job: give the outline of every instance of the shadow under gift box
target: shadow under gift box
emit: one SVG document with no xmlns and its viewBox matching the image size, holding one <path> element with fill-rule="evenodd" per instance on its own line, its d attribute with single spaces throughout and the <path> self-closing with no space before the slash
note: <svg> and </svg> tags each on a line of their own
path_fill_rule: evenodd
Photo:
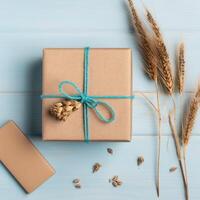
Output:
<svg viewBox="0 0 200 200">
<path fill-rule="evenodd" d="M 114 95 L 132 96 L 132 56 L 131 49 L 127 48 L 91 48 L 89 53 L 88 80 L 88 95 Z M 68 80 L 76 83 L 81 90 L 83 90 L 84 70 L 84 48 L 65 48 L 61 49 L 57 48 L 48 48 L 43 50 L 43 95 L 48 95 L 50 94 L 59 95 L 58 86 L 61 81 Z M 130 141 L 132 133 L 132 99 L 99 99 L 110 104 L 115 111 L 116 116 L 114 121 L 110 123 L 102 122 L 96 115 L 93 109 L 88 108 L 89 114 L 88 120 L 89 124 L 89 140 L 94 141 Z M 84 141 L 83 114 L 83 110 L 82 108 L 72 113 L 65 122 L 57 120 L 49 114 L 49 107 L 54 103 L 61 101 L 63 99 L 54 98 L 43 99 L 42 108 L 42 123 L 43 139 L 46 140 Z M 73 87 L 64 87 L 64 91 L 71 95 L 77 94 Z M 107 112 L 101 106 L 97 106 L 99 110 L 109 117 Z"/>
</svg>

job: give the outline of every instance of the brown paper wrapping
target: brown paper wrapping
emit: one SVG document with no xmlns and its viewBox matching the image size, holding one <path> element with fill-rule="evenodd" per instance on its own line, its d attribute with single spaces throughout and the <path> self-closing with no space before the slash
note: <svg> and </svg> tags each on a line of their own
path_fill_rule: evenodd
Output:
<svg viewBox="0 0 200 200">
<path fill-rule="evenodd" d="M 131 49 L 116 49 L 112 48 L 106 49 L 90 49 L 89 62 L 89 95 L 132 95 L 132 72 Z M 76 83 L 82 91 L 83 87 L 84 63 L 84 49 L 44 49 L 43 62 L 43 95 L 52 94 L 58 94 L 58 84 L 64 80 L 69 80 Z M 116 113 L 116 118 L 114 122 L 110 123 L 104 123 L 98 119 L 93 110 L 89 109 L 89 119 L 90 141 L 131 141 L 132 107 L 132 101 L 129 99 L 102 99 L 112 105 Z M 58 121 L 50 115 L 48 111 L 50 106 L 54 103 L 59 101 L 59 99 L 43 99 L 43 112 L 42 116 L 43 124 L 43 140 L 59 140 L 80 141 L 84 140 L 83 119 L 83 110 L 81 109 L 72 113 L 66 122 Z M 74 90 L 70 87 L 64 89 L 70 94 L 74 94 Z"/>
</svg>

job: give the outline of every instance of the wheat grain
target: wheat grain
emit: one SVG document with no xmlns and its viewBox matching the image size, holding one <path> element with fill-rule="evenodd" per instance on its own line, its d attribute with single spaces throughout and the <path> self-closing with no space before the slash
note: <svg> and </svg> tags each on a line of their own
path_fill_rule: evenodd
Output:
<svg viewBox="0 0 200 200">
<path fill-rule="evenodd" d="M 173 172 L 177 170 L 177 167 L 176 166 L 172 166 L 169 170 L 169 172 Z"/>
</svg>

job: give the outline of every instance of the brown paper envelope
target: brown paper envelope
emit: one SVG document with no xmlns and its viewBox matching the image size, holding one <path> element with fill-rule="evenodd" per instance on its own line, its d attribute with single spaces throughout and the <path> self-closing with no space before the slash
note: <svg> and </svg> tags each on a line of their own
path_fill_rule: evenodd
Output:
<svg viewBox="0 0 200 200">
<path fill-rule="evenodd" d="M 90 49 L 89 60 L 89 95 L 132 95 L 132 72 L 131 49 L 114 49 Z M 76 83 L 82 91 L 83 87 L 84 59 L 84 49 L 44 49 L 43 66 L 43 94 L 58 94 L 58 84 L 64 80 L 69 80 Z M 130 99 L 101 99 L 111 104 L 116 113 L 116 121 L 107 124 L 99 120 L 91 109 L 89 109 L 89 120 L 90 140 L 94 141 L 131 141 L 131 136 L 132 110 L 131 106 L 132 104 Z M 59 101 L 59 99 L 43 99 L 43 140 L 84 140 L 83 121 L 83 110 L 81 109 L 75 112 L 68 118 L 66 122 L 58 121 L 49 115 L 48 108 L 54 103 Z M 70 94 L 75 94 L 74 89 L 67 87 L 64 89 Z"/>
<path fill-rule="evenodd" d="M 47 161 L 40 153 L 37 149 L 32 143 L 22 132 L 17 126 L 14 122 L 10 121 L 0 128 L 0 160 L 21 185 L 25 190 L 25 191 L 29 193 L 33 191 L 45 181 L 54 174 L 54 169 L 49 165 Z"/>
</svg>

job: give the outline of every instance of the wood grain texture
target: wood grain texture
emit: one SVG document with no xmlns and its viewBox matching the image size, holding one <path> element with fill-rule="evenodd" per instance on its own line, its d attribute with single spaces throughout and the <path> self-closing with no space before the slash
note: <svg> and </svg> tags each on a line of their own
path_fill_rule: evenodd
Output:
<svg viewBox="0 0 200 200">
<path fill-rule="evenodd" d="M 152 109 L 141 97 L 135 97 L 133 109 L 133 143 L 93 143 L 89 144 L 60 142 L 41 142 L 41 102 L 40 98 L 41 88 L 42 49 L 49 47 L 83 47 L 87 46 L 96 47 L 127 47 L 133 49 L 133 88 L 137 95 L 141 91 L 155 102 L 155 91 L 153 85 L 143 74 L 141 58 L 136 47 L 135 34 L 130 22 L 126 0 L 58 0 L 29 1 L 21 0 L 17 1 L 9 0 L 5 1 L 0 0 L 0 75 L 0 96 L 1 100 L 0 113 L 0 125 L 10 119 L 15 120 L 19 125 L 32 139 L 37 146 L 55 168 L 57 172 L 55 176 L 32 194 L 26 195 L 4 168 L 0 165 L 0 198 L 7 200 L 18 200 L 63 199 L 98 200 L 102 199 L 109 200 L 156 199 L 155 183 L 156 135 L 156 123 Z M 180 106 L 178 96 L 177 103 L 178 110 L 187 105 L 188 99 L 195 86 L 200 74 L 199 61 L 200 39 L 200 24 L 198 20 L 200 16 L 200 0 L 173 0 L 168 1 L 160 0 L 145 0 L 144 2 L 156 17 L 165 37 L 172 58 L 175 58 L 175 48 L 181 37 L 186 42 L 186 91 L 184 95 L 184 104 Z M 162 145 L 161 176 L 161 200 L 175 199 L 182 200 L 184 196 L 179 168 L 175 173 L 169 173 L 169 168 L 177 164 L 178 167 L 174 146 L 168 124 L 167 113 L 171 106 L 167 97 L 162 97 L 163 124 L 162 129 L 163 138 Z M 200 140 L 200 126 L 199 122 L 200 116 L 198 116 L 198 122 L 195 126 L 188 153 L 189 175 L 191 195 L 191 200 L 200 200 L 200 180 L 199 174 L 200 162 L 198 155 Z M 108 179 L 114 175 L 119 175 L 124 183 L 122 187 L 117 189 L 108 184 Z M 81 179 L 83 187 L 80 191 L 74 189 L 70 181 L 77 177 Z M 90 173 L 94 162 L 99 162 L 103 165 L 102 170 L 95 174 Z M 143 155 L 145 159 L 144 165 L 138 168 L 135 161 L 139 155 Z M 114 151 L 114 156 L 107 155 L 106 147 L 112 147 Z M 143 13 L 142 1 L 135 0 L 137 6 Z M 178 120 L 183 117 L 183 112 L 177 113 Z"/>
</svg>

